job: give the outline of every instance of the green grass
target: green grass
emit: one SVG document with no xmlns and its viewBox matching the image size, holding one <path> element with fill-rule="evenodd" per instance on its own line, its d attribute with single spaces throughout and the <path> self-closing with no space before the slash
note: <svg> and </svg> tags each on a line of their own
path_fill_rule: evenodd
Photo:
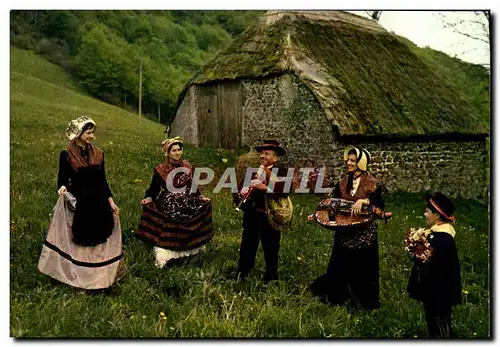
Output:
<svg viewBox="0 0 500 347">
<path fill-rule="evenodd" d="M 380 224 L 381 309 L 371 313 L 324 305 L 312 297 L 308 290 L 309 283 L 325 271 L 331 249 L 332 233 L 306 221 L 306 217 L 314 208 L 320 197 L 296 194 L 293 198 L 295 213 L 290 232 L 283 232 L 280 255 L 280 282 L 274 286 L 263 286 L 263 255 L 259 249 L 256 266 L 248 282 L 238 283 L 228 276 L 235 269 L 241 234 L 241 215 L 235 211 L 228 191 L 215 195 L 205 191 L 213 200 L 215 236 L 206 253 L 197 256 L 181 266 L 161 270 L 154 267 L 153 250 L 132 236 L 141 215 L 139 202 L 147 188 L 154 167 L 162 158 L 159 144 L 164 136 L 162 126 L 147 120 L 138 121 L 137 115 L 103 103 L 77 92 L 66 75 L 37 56 L 12 48 L 11 99 L 11 245 L 10 264 L 11 336 L 18 337 L 335 337 L 374 337 L 403 338 L 424 337 L 426 333 L 423 309 L 420 304 L 408 298 L 405 290 L 411 263 L 402 246 L 403 233 L 411 227 L 423 226 L 423 196 L 416 194 L 386 194 L 387 209 L 395 213 L 387 225 Z M 98 124 L 96 144 L 105 151 L 108 180 L 120 210 L 128 274 L 108 293 L 89 295 L 53 280 L 37 271 L 38 258 L 50 219 L 49 215 L 57 199 L 56 184 L 59 151 L 65 147 L 64 131 L 69 120 L 83 114 L 91 115 Z M 489 247 L 487 207 L 470 200 L 457 200 L 457 239 L 462 269 L 464 304 L 453 309 L 454 330 L 462 338 L 489 337 Z M 209 165 L 220 173 L 224 168 L 219 156 L 229 158 L 228 166 L 233 165 L 239 152 L 186 147 L 186 158 L 196 165 Z M 166 319 L 158 317 L 164 311 Z"/>
<path fill-rule="evenodd" d="M 10 61 L 11 73 L 15 73 L 30 77 L 37 78 L 42 80 L 49 81 L 61 87 L 82 93 L 82 90 L 73 79 L 62 71 L 60 67 L 53 64 L 46 60 L 39 57 L 35 52 L 27 50 L 22 50 L 11 46 L 11 59 Z"/>
</svg>

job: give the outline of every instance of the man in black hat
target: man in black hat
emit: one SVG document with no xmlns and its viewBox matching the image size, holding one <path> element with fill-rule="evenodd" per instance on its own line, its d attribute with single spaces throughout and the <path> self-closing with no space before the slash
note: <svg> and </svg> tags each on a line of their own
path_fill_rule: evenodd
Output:
<svg viewBox="0 0 500 347">
<path fill-rule="evenodd" d="M 266 267 L 264 282 L 266 283 L 278 279 L 278 257 L 281 233 L 270 224 L 267 213 L 268 211 L 268 200 L 271 198 L 282 197 L 286 198 L 289 194 L 283 191 L 285 185 L 284 181 L 275 182 L 273 188 L 269 183 L 269 173 L 273 168 L 278 167 L 277 177 L 285 177 L 287 174 L 287 169 L 277 165 L 280 157 L 286 154 L 286 150 L 280 146 L 278 141 L 274 140 L 265 140 L 263 145 L 254 148 L 259 153 L 260 165 L 260 169 L 267 173 L 266 179 L 262 181 L 255 175 L 250 183 L 250 187 L 243 187 L 243 180 L 239 186 L 240 193 L 233 195 L 235 204 L 238 205 L 243 198 L 249 193 L 248 197 L 242 208 L 244 212 L 243 223 L 243 231 L 237 273 L 240 278 L 246 279 L 254 266 L 257 251 L 260 239 L 262 243 Z"/>
<path fill-rule="evenodd" d="M 426 262 L 415 259 L 407 289 L 410 296 L 414 299 L 423 302 L 428 329 L 429 337 L 434 338 L 451 337 L 451 316 L 452 306 L 461 304 L 461 284 L 459 260 L 455 240 L 455 231 L 451 223 L 455 222 L 453 203 L 444 195 L 437 192 L 434 196 L 426 195 L 427 205 L 424 214 L 428 228 L 426 232 L 428 241 L 432 249 L 432 254 Z"/>
</svg>

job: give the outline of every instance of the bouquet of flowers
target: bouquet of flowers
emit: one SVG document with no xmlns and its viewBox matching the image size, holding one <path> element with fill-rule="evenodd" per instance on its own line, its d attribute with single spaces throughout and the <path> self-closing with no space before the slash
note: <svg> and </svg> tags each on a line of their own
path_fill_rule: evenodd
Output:
<svg viewBox="0 0 500 347">
<path fill-rule="evenodd" d="M 429 230 L 422 228 L 419 229 L 411 228 L 409 232 L 406 235 L 404 241 L 404 249 L 417 259 L 423 262 L 427 262 L 432 255 L 433 254 L 433 250 L 428 240 Z"/>
</svg>

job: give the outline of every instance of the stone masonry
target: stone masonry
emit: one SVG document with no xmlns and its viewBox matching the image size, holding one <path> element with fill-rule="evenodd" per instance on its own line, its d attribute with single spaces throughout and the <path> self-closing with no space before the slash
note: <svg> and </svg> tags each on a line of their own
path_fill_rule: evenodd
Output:
<svg viewBox="0 0 500 347">
<path fill-rule="evenodd" d="M 171 125 L 171 133 L 175 136 L 182 136 L 186 142 L 198 146 L 198 133 L 197 108 L 195 86 L 190 86 L 182 101 L 182 102 Z"/>
<path fill-rule="evenodd" d="M 330 183 L 335 183 L 344 171 L 343 150 L 347 145 L 352 144 L 368 150 L 373 157 L 369 170 L 387 191 L 428 192 L 440 191 L 453 197 L 460 196 L 479 199 L 486 195 L 486 145 L 484 140 L 468 141 L 433 140 L 395 141 L 390 140 L 373 142 L 354 142 L 337 138 L 313 94 L 293 75 L 285 75 L 279 77 L 260 81 L 252 80 L 242 81 L 244 93 L 243 97 L 244 103 L 243 143 L 251 148 L 266 138 L 277 138 L 289 152 L 283 159 L 284 164 L 294 166 L 327 167 Z"/>
<path fill-rule="evenodd" d="M 274 138 L 279 140 L 288 151 L 288 155 L 281 159 L 284 164 L 291 167 L 327 167 L 327 179 L 332 186 L 344 172 L 343 151 L 347 145 L 352 144 L 368 150 L 373 157 L 369 170 L 387 191 L 432 192 L 440 191 L 453 197 L 459 196 L 480 199 L 486 195 L 486 140 L 464 141 L 457 137 L 456 140 L 437 140 L 429 141 L 424 138 L 410 141 L 385 139 L 371 142 L 365 141 L 354 142 L 337 137 L 314 95 L 310 91 L 295 75 L 282 75 L 282 76 L 258 80 L 254 79 L 242 80 L 243 120 L 242 142 L 245 147 L 252 148 L 266 139 Z M 191 86 L 186 94 L 172 125 L 172 135 L 182 135 L 188 143 L 199 145 L 197 115 L 196 86 Z"/>
</svg>

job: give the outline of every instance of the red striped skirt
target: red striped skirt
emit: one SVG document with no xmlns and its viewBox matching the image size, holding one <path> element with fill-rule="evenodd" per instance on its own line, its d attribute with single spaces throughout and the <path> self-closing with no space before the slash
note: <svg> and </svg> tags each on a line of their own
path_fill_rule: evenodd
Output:
<svg viewBox="0 0 500 347">
<path fill-rule="evenodd" d="M 143 206 L 143 210 L 138 228 L 135 234 L 138 237 L 162 248 L 175 251 L 184 251 L 194 249 L 202 246 L 210 241 L 213 237 L 212 209 L 210 200 L 207 200 L 196 215 L 181 223 L 170 219 L 164 214 L 157 209 L 154 203 Z"/>
</svg>

